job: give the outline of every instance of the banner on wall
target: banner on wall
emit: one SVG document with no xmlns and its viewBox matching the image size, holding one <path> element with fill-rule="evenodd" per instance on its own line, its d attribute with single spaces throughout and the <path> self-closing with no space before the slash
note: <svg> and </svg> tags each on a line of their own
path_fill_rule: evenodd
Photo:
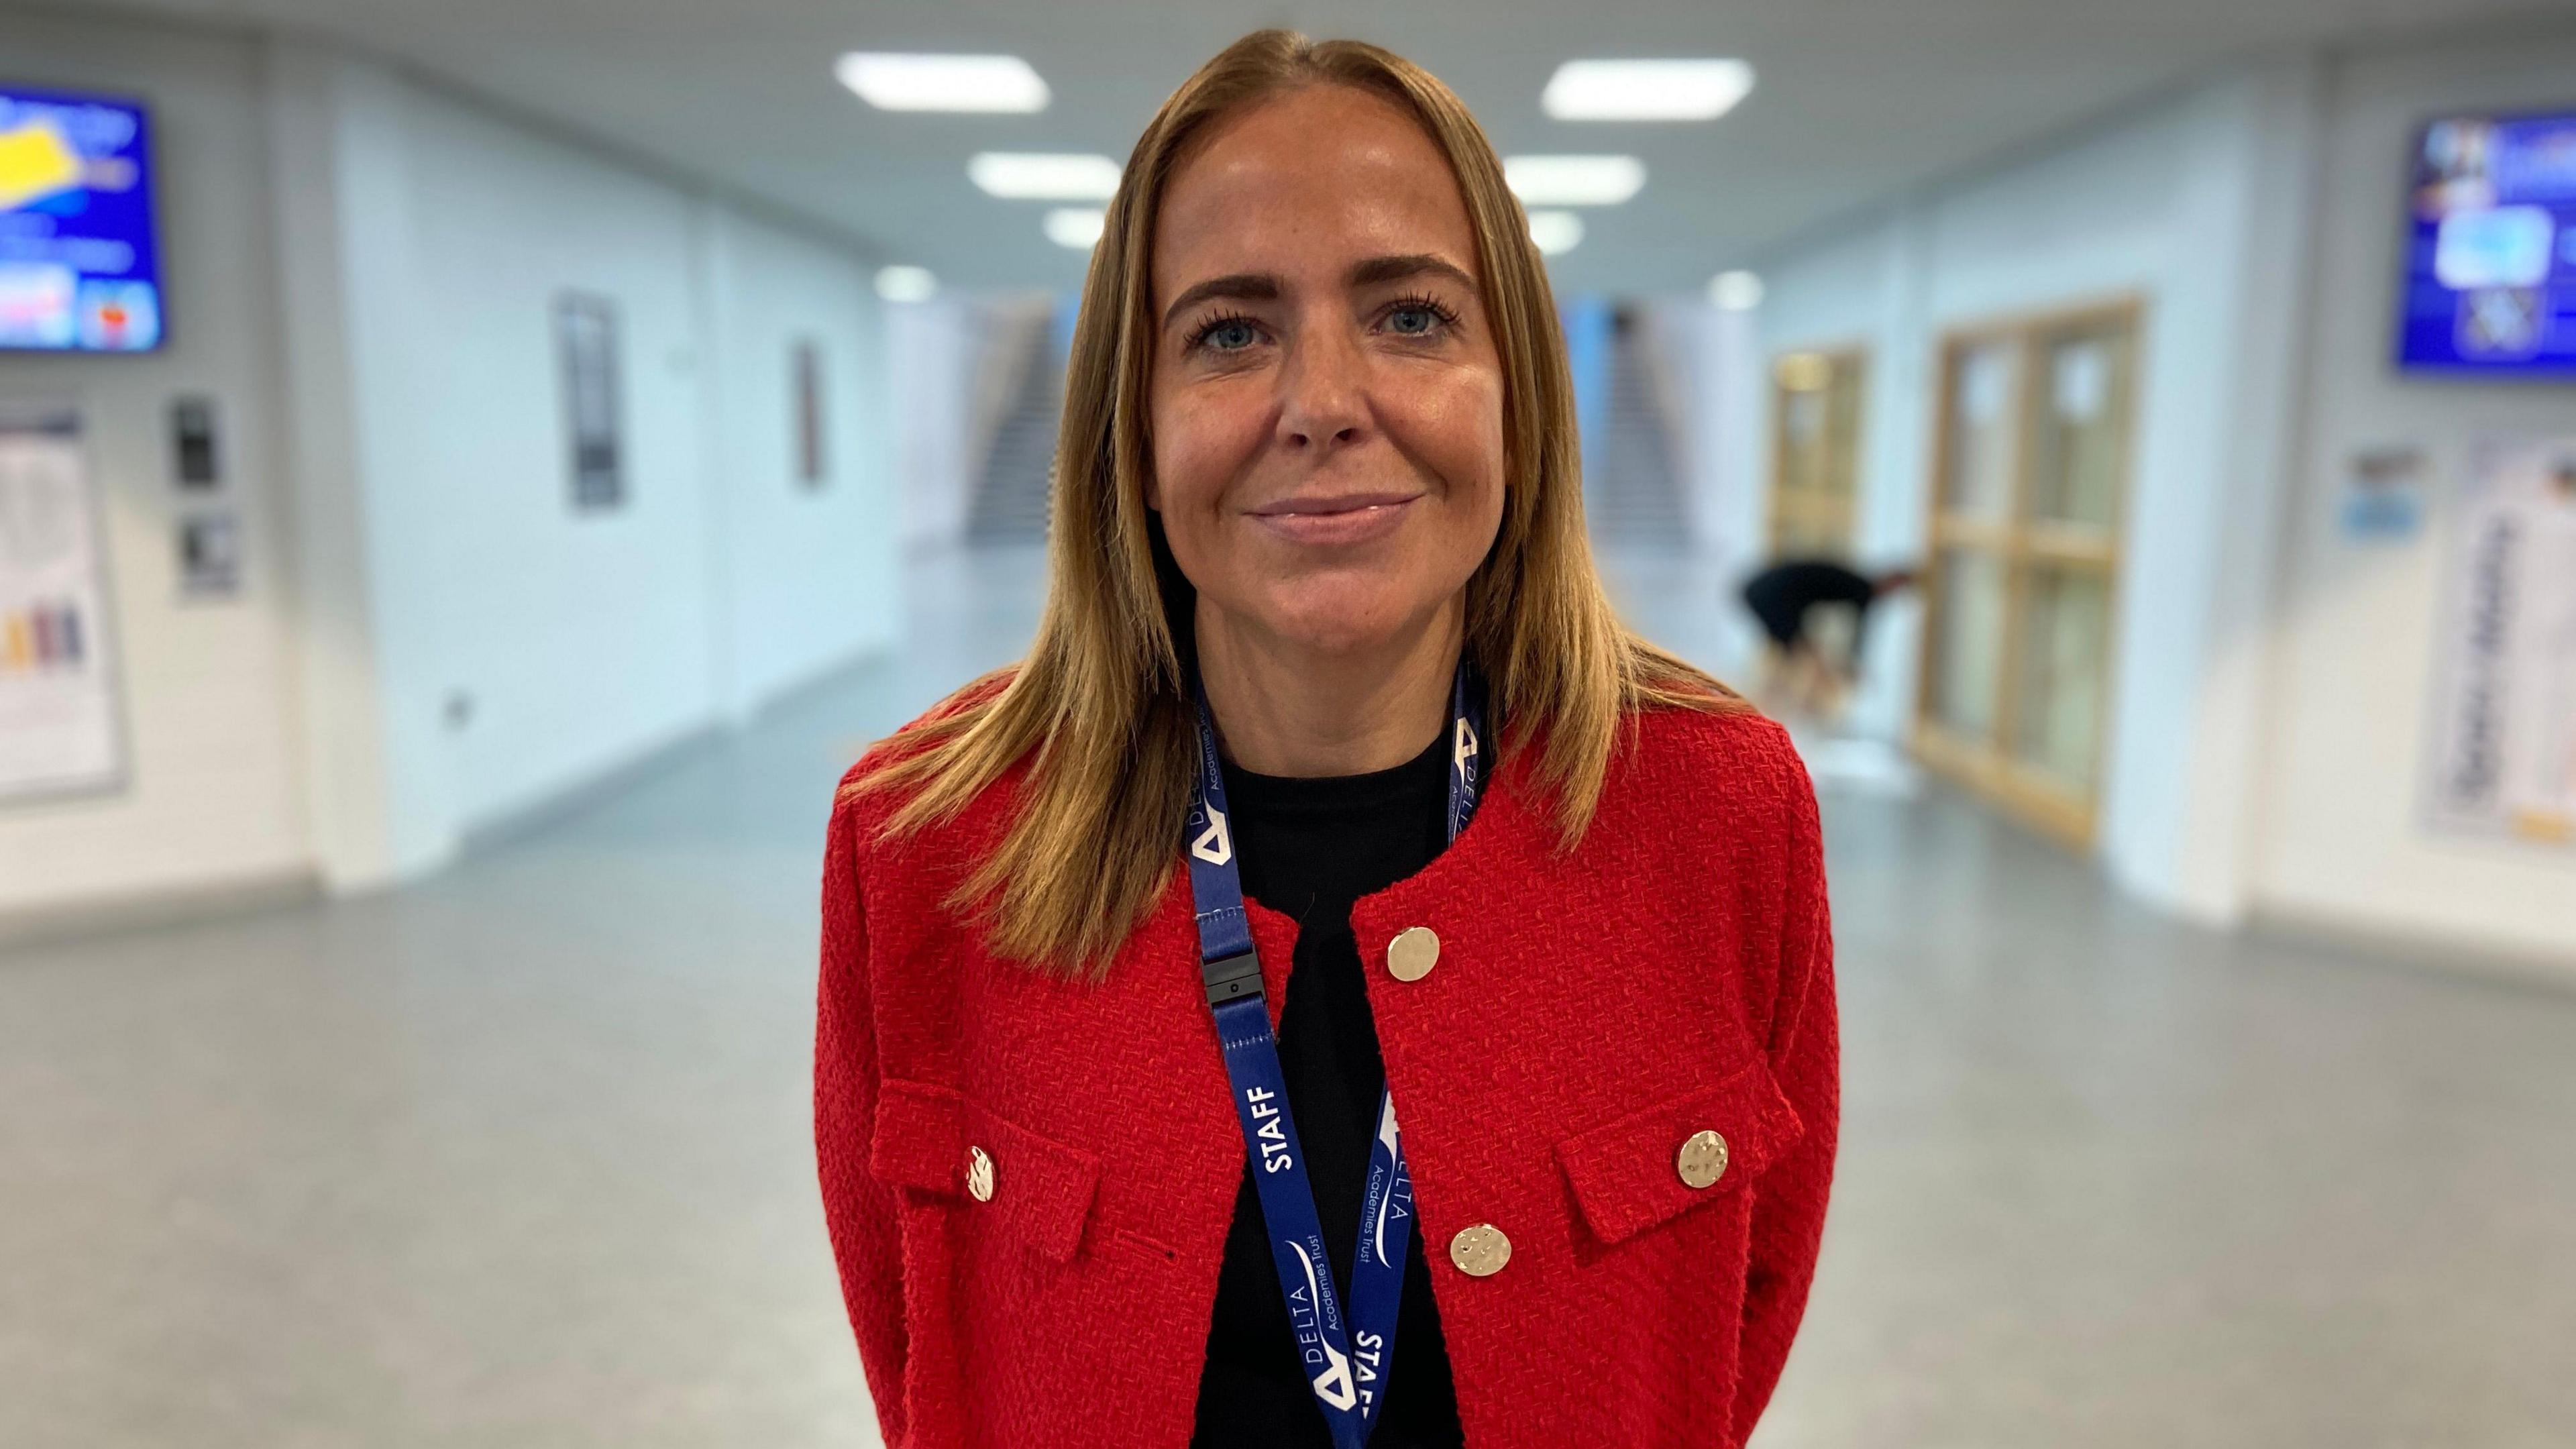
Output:
<svg viewBox="0 0 2576 1449">
<path fill-rule="evenodd" d="M 112 636 L 107 624 L 103 562 L 78 413 L 68 406 L 0 405 L 0 802 L 113 788 L 124 776 Z"/>
<path fill-rule="evenodd" d="M 2432 817 L 2440 827 L 2576 847 L 2576 438 L 2549 441 L 2491 444 L 2479 450 L 2463 504 L 2446 605 L 2430 782 Z"/>
</svg>

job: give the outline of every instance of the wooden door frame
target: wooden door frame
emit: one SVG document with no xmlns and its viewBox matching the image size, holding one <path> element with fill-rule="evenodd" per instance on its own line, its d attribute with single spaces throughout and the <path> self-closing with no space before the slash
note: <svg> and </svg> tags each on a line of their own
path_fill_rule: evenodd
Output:
<svg viewBox="0 0 2576 1449">
<path fill-rule="evenodd" d="M 2089 301 L 1982 318 L 1943 329 L 1936 347 L 1932 440 L 1920 585 L 1924 616 L 1919 638 L 1911 749 L 1927 767 L 1994 801 L 2020 820 L 2076 850 L 2089 851 L 2098 833 L 2105 744 L 2119 682 L 2120 586 L 2139 438 L 2137 398 L 2143 379 L 2147 310 L 2143 297 L 2126 293 Z M 2093 778 L 2080 796 L 2014 758 L 2011 743 L 2019 718 L 2024 619 L 2033 560 L 2098 570 L 2105 582 L 2103 697 L 2094 721 Z M 2126 388 L 2112 403 L 2120 411 L 2122 434 L 2113 485 L 2107 540 L 2078 540 L 2061 527 L 2029 522 L 2034 443 L 2043 397 L 2042 347 L 2050 337 L 2112 326 L 2126 329 L 2131 356 Z M 2004 565 L 2003 619 L 1991 738 L 1964 739 L 1937 721 L 1932 710 L 1944 550 L 1962 546 L 1982 549 Z M 2018 371 L 2010 403 L 2007 496 L 2001 523 L 1966 529 L 1945 519 L 1953 445 L 1952 397 L 1958 358 L 1973 348 L 1999 342 L 2012 346 Z"/>
</svg>

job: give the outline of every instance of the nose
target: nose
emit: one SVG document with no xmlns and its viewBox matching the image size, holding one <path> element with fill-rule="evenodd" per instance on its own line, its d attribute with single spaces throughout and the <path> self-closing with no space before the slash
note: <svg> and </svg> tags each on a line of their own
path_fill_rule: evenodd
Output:
<svg viewBox="0 0 2576 1449">
<path fill-rule="evenodd" d="M 1288 450 L 1322 454 L 1350 445 L 1365 436 L 1367 421 L 1364 357 L 1339 328 L 1308 329 L 1292 349 L 1281 378 L 1282 394 L 1277 441 Z"/>
</svg>

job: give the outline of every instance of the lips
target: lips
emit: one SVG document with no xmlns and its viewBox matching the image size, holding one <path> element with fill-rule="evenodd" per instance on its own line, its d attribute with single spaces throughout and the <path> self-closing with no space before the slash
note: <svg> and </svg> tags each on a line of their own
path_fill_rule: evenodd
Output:
<svg viewBox="0 0 2576 1449">
<path fill-rule="evenodd" d="M 1246 516 L 1259 528 L 1288 541 L 1313 545 L 1341 546 L 1371 540 L 1392 531 L 1423 495 L 1404 492 L 1373 492 L 1310 496 L 1283 500 L 1249 511 Z"/>
</svg>

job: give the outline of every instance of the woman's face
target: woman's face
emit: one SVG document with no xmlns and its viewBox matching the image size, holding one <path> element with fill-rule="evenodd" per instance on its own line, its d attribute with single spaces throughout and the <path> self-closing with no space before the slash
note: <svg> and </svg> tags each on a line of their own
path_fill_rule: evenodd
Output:
<svg viewBox="0 0 2576 1449">
<path fill-rule="evenodd" d="M 1361 651 L 1437 619 L 1485 556 L 1499 528 L 1505 471 L 1502 372 L 1479 289 L 1475 239 L 1458 186 L 1435 143 L 1406 114 L 1369 93 L 1329 84 L 1287 93 L 1226 119 L 1169 180 L 1154 226 L 1152 286 L 1159 331 L 1152 372 L 1153 477 L 1147 487 L 1178 565 L 1224 624 L 1306 650 Z"/>
</svg>

